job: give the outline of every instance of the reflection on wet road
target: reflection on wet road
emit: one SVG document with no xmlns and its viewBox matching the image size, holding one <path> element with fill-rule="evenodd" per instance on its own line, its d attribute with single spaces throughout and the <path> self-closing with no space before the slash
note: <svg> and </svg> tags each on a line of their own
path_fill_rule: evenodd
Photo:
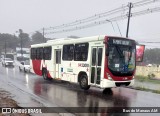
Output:
<svg viewBox="0 0 160 116">
<path fill-rule="evenodd" d="M 105 107 L 124 106 L 130 106 L 129 103 L 129 96 L 125 96 L 121 95 L 122 91 L 122 89 L 115 90 L 113 94 L 114 95 L 105 95 L 101 93 L 103 92 L 99 90 L 101 89 L 92 88 L 91 90 L 87 91 L 81 90 L 78 85 L 71 84 L 66 82 L 59 82 L 55 81 L 49 82 L 45 81 L 42 79 L 35 79 L 34 82 L 34 88 L 33 86 L 34 93 L 40 96 L 42 96 L 51 101 L 51 102 L 54 101 L 61 106 L 64 106 L 69 107 L 67 106 L 76 107 L 101 107 Z M 133 92 L 133 93 L 130 92 L 130 94 L 134 94 L 134 95 L 137 94 Z"/>
<path fill-rule="evenodd" d="M 1 67 L 0 68 L 0 79 L 1 83 L 10 83 L 19 88 L 25 92 L 26 91 L 31 93 L 37 96 L 51 104 L 50 106 L 54 106 L 69 107 L 160 107 L 160 95 L 148 92 L 139 91 L 127 88 L 119 87 L 121 88 L 113 88 L 113 94 L 103 94 L 101 89 L 92 87 L 87 91 L 81 90 L 79 86 L 79 85 L 61 81 L 56 81 L 54 80 L 50 81 L 45 80 L 41 77 L 30 73 L 30 74 L 22 72 L 19 72 L 18 68 L 17 67 L 13 68 L 7 67 L 9 68 Z M 29 105 L 32 106 L 32 104 Z"/>
</svg>

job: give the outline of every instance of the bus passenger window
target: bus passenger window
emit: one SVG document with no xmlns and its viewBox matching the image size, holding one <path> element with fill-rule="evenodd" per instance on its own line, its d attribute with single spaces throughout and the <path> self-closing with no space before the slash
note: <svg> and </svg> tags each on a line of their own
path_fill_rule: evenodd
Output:
<svg viewBox="0 0 160 116">
<path fill-rule="evenodd" d="M 36 59 L 39 59 L 39 48 L 35 48 L 37 49 L 36 52 Z"/>
<path fill-rule="evenodd" d="M 78 44 L 75 44 L 74 60 L 76 61 L 86 61 L 88 57 L 88 45 L 89 47 L 88 43 L 82 43 Z"/>
<path fill-rule="evenodd" d="M 40 60 L 43 59 L 43 48 L 41 48 L 43 47 L 39 48 L 39 58 Z"/>
<path fill-rule="evenodd" d="M 98 50 L 98 66 L 101 66 L 102 60 L 102 54 L 103 50 L 104 49 L 100 48 Z"/>
<path fill-rule="evenodd" d="M 56 51 L 56 64 L 61 64 L 61 51 Z"/>
<path fill-rule="evenodd" d="M 52 51 L 51 47 L 44 47 L 43 55 L 43 59 L 46 60 L 51 60 L 51 55 Z"/>
<path fill-rule="evenodd" d="M 92 66 L 95 66 L 96 64 L 96 54 L 97 50 L 98 49 L 94 48 L 92 50 Z"/>
<path fill-rule="evenodd" d="M 63 48 L 63 55 L 62 59 L 65 60 L 69 61 L 73 60 L 74 54 L 74 45 L 72 44 L 68 44 L 70 45 L 64 45 Z"/>
<path fill-rule="evenodd" d="M 36 48 L 31 48 L 31 56 L 30 56 L 32 60 L 36 59 Z"/>
</svg>

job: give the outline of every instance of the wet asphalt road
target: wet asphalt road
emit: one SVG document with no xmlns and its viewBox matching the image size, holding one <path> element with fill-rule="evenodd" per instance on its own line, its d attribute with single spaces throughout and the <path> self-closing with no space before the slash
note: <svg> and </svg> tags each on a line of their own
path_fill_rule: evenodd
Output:
<svg viewBox="0 0 160 116">
<path fill-rule="evenodd" d="M 44 107 L 42 106 L 49 107 L 160 107 L 160 94 L 157 94 L 149 92 L 139 91 L 127 88 L 122 87 L 118 88 L 113 88 L 112 90 L 112 94 L 103 94 L 102 92 L 103 90 L 98 88 L 92 87 L 87 91 L 81 90 L 79 86 L 80 85 L 73 84 L 66 82 L 51 80 L 53 81 L 45 80 L 39 76 L 29 73 L 20 72 L 17 67 L 4 67 L 0 66 L 0 82 L 1 88 L 3 88 L 7 90 L 8 91 L 12 92 L 14 99 L 18 100 L 18 102 L 21 106 L 25 107 Z M 127 113 L 126 115 L 129 116 L 134 115 L 138 115 L 137 113 L 135 114 L 136 113 L 131 114 Z M 145 115 L 152 115 L 150 114 L 143 114 Z"/>
</svg>

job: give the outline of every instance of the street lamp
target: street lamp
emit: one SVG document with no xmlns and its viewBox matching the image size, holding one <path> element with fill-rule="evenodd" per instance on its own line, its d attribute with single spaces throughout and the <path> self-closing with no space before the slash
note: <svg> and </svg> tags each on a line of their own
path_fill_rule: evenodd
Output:
<svg viewBox="0 0 160 116">
<path fill-rule="evenodd" d="M 112 21 L 111 21 L 107 19 L 106 20 L 106 21 L 110 22 L 114 31 L 115 33 L 115 31 Z"/>
<path fill-rule="evenodd" d="M 113 24 L 111 20 L 106 19 L 106 21 L 110 22 L 115 33 L 115 30 Z M 118 23 L 116 22 L 120 35 L 122 36 Z"/>
</svg>

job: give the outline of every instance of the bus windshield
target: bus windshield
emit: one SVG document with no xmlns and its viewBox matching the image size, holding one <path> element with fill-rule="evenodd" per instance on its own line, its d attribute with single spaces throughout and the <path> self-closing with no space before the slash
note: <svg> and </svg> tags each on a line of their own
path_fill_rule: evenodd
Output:
<svg viewBox="0 0 160 116">
<path fill-rule="evenodd" d="M 127 40 L 126 39 L 124 43 L 123 40 L 121 40 L 117 39 L 117 42 L 113 41 L 110 40 L 108 43 L 108 49 L 109 53 L 108 60 L 108 67 L 110 71 L 111 71 L 113 75 L 120 76 L 131 76 L 133 74 L 135 67 L 135 51 L 136 53 L 134 41 Z"/>
</svg>

